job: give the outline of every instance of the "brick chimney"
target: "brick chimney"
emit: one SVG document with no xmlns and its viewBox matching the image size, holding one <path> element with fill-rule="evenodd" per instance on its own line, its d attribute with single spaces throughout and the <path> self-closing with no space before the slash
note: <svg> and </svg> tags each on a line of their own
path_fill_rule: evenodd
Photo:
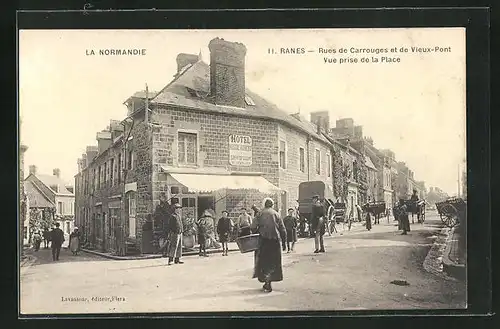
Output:
<svg viewBox="0 0 500 329">
<path fill-rule="evenodd" d="M 230 42 L 220 38 L 215 38 L 209 42 L 210 58 L 210 88 L 211 96 L 214 98 L 215 104 L 245 108 L 245 63 L 246 47 L 240 43 Z"/>
<path fill-rule="evenodd" d="M 119 136 L 123 133 L 124 129 L 123 125 L 117 120 L 111 120 L 110 122 L 111 140 L 113 141 Z"/>
<path fill-rule="evenodd" d="M 102 153 L 110 147 L 112 143 L 111 137 L 111 132 L 108 130 L 104 130 L 102 131 L 97 133 L 96 135 L 96 139 L 98 143 L 98 151 L 100 155 Z"/>
<path fill-rule="evenodd" d="M 329 112 L 327 111 L 319 111 L 315 112 L 311 112 L 310 114 L 312 124 L 318 125 L 325 132 L 329 132 L 330 130 L 330 123 Z"/>
<path fill-rule="evenodd" d="M 53 168 L 53 175 L 59 178 L 60 178 L 60 170 L 59 168 L 55 168 L 54 170 Z"/>
<path fill-rule="evenodd" d="M 85 153 L 83 153 L 81 158 L 81 162 L 82 168 L 83 169 L 87 167 L 87 154 Z"/>
<path fill-rule="evenodd" d="M 33 165 L 30 165 L 29 168 L 29 173 L 35 175 L 37 174 L 37 166 Z"/>
<path fill-rule="evenodd" d="M 86 150 L 86 154 L 87 164 L 88 165 L 92 162 L 97 155 L 98 155 L 99 151 L 97 146 L 87 146 Z"/>
<path fill-rule="evenodd" d="M 316 127 L 317 131 L 317 134 L 320 134 L 321 133 L 323 118 L 321 117 L 317 117 L 315 120 Z"/>
<path fill-rule="evenodd" d="M 179 53 L 176 59 L 177 65 L 177 73 L 178 75 L 182 68 L 183 68 L 187 65 L 196 63 L 199 59 L 199 56 L 193 54 Z"/>
</svg>

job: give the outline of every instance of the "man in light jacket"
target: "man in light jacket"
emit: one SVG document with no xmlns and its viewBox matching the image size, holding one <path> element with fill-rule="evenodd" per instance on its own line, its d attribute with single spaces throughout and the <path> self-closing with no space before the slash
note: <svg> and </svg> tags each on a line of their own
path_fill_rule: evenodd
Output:
<svg viewBox="0 0 500 329">
<path fill-rule="evenodd" d="M 169 258 L 168 261 L 168 265 L 171 265 L 173 261 L 176 264 L 184 264 L 180 259 L 182 255 L 182 245 L 183 225 L 182 221 L 181 212 L 182 206 L 178 203 L 174 205 L 174 212 L 171 219 L 169 221 L 169 227 L 168 240 L 169 238 L 168 253 Z"/>
</svg>

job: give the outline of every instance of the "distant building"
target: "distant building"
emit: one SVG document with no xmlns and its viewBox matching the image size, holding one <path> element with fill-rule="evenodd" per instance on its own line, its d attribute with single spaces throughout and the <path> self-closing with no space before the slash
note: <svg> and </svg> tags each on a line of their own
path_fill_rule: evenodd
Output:
<svg viewBox="0 0 500 329">
<path fill-rule="evenodd" d="M 41 174 L 37 172 L 37 167 L 31 164 L 29 175 L 25 179 L 30 207 L 30 217 L 36 216 L 36 218 L 31 218 L 31 223 L 36 223 L 37 229 L 44 229 L 38 223 L 52 223 L 59 222 L 61 228 L 67 236 L 73 230 L 74 224 L 75 196 L 72 191 L 74 187 L 60 179 L 60 169 L 54 169 L 52 175 Z"/>
<path fill-rule="evenodd" d="M 385 201 L 387 205 L 392 205 L 391 173 L 390 168 L 391 156 L 390 151 L 385 153 L 377 149 L 374 145 L 373 139 L 368 137 L 363 137 L 363 127 L 359 125 L 354 125 L 354 120 L 351 118 L 346 118 L 337 120 L 336 127 L 330 130 L 332 135 L 338 138 L 349 138 L 351 146 L 363 155 L 363 164 L 366 169 L 366 180 L 360 180 L 360 187 L 361 203 L 368 201 Z M 392 152 L 392 159 L 395 157 Z"/>
</svg>

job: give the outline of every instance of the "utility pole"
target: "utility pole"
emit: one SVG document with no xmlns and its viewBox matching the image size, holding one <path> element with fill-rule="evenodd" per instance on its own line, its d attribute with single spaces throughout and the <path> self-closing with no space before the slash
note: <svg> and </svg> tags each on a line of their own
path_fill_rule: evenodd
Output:
<svg viewBox="0 0 500 329">
<path fill-rule="evenodd" d="M 149 99 L 148 90 L 148 86 L 146 82 L 146 86 L 145 91 L 146 92 L 145 99 L 145 120 L 146 124 L 148 123 L 149 107 L 149 102 L 148 97 Z"/>
<path fill-rule="evenodd" d="M 460 164 L 458 164 L 458 169 L 457 173 L 458 175 L 457 179 L 458 177 L 457 181 L 458 193 L 458 197 L 462 196 L 461 195 L 461 191 L 460 178 Z"/>
</svg>

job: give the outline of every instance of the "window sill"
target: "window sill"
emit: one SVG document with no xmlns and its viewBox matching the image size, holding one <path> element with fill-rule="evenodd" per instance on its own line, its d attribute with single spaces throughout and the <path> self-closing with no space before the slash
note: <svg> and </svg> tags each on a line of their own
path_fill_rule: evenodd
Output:
<svg viewBox="0 0 500 329">
<path fill-rule="evenodd" d="M 201 166 L 197 164 L 177 164 L 178 167 L 183 168 L 198 168 Z"/>
</svg>

